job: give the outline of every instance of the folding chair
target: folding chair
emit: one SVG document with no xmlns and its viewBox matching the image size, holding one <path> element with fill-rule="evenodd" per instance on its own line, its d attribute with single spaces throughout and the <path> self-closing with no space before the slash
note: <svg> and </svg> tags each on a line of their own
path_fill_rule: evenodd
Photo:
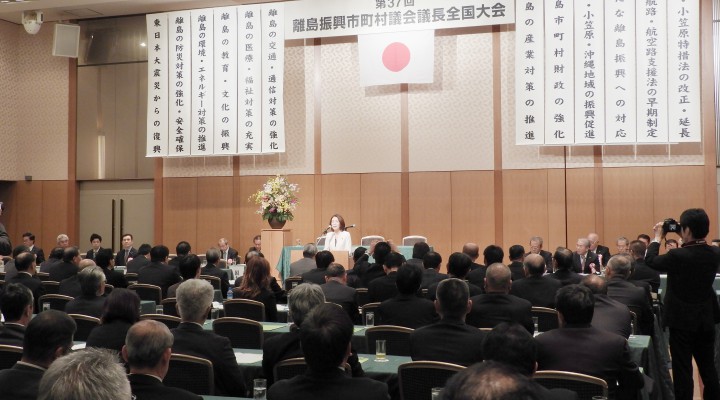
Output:
<svg viewBox="0 0 720 400">
<path fill-rule="evenodd" d="M 537 371 L 532 378 L 541 385 L 549 389 L 560 388 L 568 389 L 577 393 L 580 400 L 590 400 L 595 396 L 604 396 L 606 399 L 608 395 L 608 385 L 603 379 L 583 374 L 564 371 L 545 370 L 547 371 Z"/>
<path fill-rule="evenodd" d="M 79 341 L 86 341 L 90 333 L 93 329 L 101 324 L 101 320 L 98 318 L 90 316 L 78 314 L 68 314 L 75 322 L 77 326 L 76 332 L 74 336 L 74 340 Z"/>
<path fill-rule="evenodd" d="M 265 308 L 263 303 L 254 300 L 244 299 L 229 299 L 223 302 L 223 306 L 226 317 L 233 317 L 244 318 L 260 322 L 265 320 Z"/>
<path fill-rule="evenodd" d="M 410 328 L 390 325 L 384 325 L 366 328 L 365 335 L 367 342 L 368 354 L 375 354 L 376 348 L 376 340 L 386 340 L 386 352 L 388 355 L 407 356 L 411 355 L 410 343 L 409 339 L 410 335 L 414 330 Z"/>
<path fill-rule="evenodd" d="M 256 321 L 243 318 L 227 317 L 213 320 L 213 332 L 219 335 L 224 336 L 230 339 L 233 348 L 256 349 L 262 349 L 263 337 L 263 329 L 262 324 Z"/>
</svg>

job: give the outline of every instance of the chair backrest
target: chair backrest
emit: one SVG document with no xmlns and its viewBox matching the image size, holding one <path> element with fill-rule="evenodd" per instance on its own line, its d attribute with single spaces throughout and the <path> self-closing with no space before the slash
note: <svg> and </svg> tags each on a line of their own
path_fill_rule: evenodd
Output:
<svg viewBox="0 0 720 400">
<path fill-rule="evenodd" d="M 47 294 L 40 296 L 38 302 L 39 308 L 38 313 L 39 312 L 45 309 L 45 304 L 48 304 L 49 308 L 55 310 L 64 311 L 67 303 L 73 300 L 73 298 L 69 296 L 62 295 L 56 294 Z"/>
<path fill-rule="evenodd" d="M 292 276 L 294 277 L 289 277 L 285 280 L 284 287 L 286 291 L 288 293 L 293 289 L 304 282 L 301 276 Z"/>
<path fill-rule="evenodd" d="M 631 328 L 631 333 L 632 335 L 636 335 L 639 331 L 638 322 L 638 318 L 637 313 L 633 311 L 629 311 L 631 315 L 631 320 L 632 324 Z"/>
<path fill-rule="evenodd" d="M 608 384 L 602 379 L 584 374 L 562 371 L 546 370 L 548 371 L 537 371 L 532 378 L 541 385 L 549 389 L 562 388 L 577 392 L 579 400 L 590 400 L 595 396 L 604 396 L 606 399 L 608 395 Z"/>
<path fill-rule="evenodd" d="M 415 235 L 410 235 L 412 236 L 407 236 L 403 238 L 402 243 L 403 246 L 413 246 L 417 243 L 421 243 L 422 242 L 427 243 L 427 238 L 423 236 Z"/>
<path fill-rule="evenodd" d="M 15 363 L 21 359 L 23 350 L 22 347 L 5 345 L 0 345 L 0 370 L 11 368 L 15 365 Z"/>
<path fill-rule="evenodd" d="M 265 308 L 263 303 L 257 301 L 246 299 L 230 299 L 223 302 L 223 306 L 226 317 L 231 317 L 244 318 L 260 322 L 265 320 Z"/>
<path fill-rule="evenodd" d="M 45 281 L 49 280 L 49 273 L 45 272 L 36 272 L 36 275 L 41 281 Z M 39 270 L 39 267 L 38 268 Z"/>
<path fill-rule="evenodd" d="M 373 241 L 385 241 L 385 237 L 378 235 L 368 235 L 370 236 L 365 236 L 361 238 L 361 246 L 369 246 L 371 245 Z"/>
<path fill-rule="evenodd" d="M 386 340 L 386 352 L 388 355 L 409 356 L 411 355 L 410 343 L 409 339 L 410 335 L 414 330 L 410 328 L 390 325 L 384 325 L 366 328 L 365 335 L 367 342 L 368 354 L 375 354 L 376 346 L 376 340 Z"/>
<path fill-rule="evenodd" d="M 356 291 L 356 301 L 359 307 L 362 307 L 369 303 L 369 299 L 368 288 L 357 288 Z"/>
<path fill-rule="evenodd" d="M 276 364 L 273 369 L 273 378 L 275 382 L 284 379 L 289 379 L 295 376 L 300 375 L 305 373 L 307 369 L 307 365 L 303 356 L 298 358 L 293 358 L 284 360 Z"/>
<path fill-rule="evenodd" d="M 144 314 L 140 316 L 140 320 L 152 320 L 160 322 L 166 325 L 169 329 L 173 329 L 178 327 L 181 322 L 181 318 L 176 316 L 160 314 Z"/>
<path fill-rule="evenodd" d="M 162 291 L 161 287 L 155 285 L 145 284 L 133 284 L 128 286 L 128 289 L 135 291 L 142 301 L 143 300 L 153 301 L 157 304 L 160 304 L 162 300 Z"/>
<path fill-rule="evenodd" d="M 126 272 L 125 274 L 126 280 L 127 280 L 129 284 L 133 284 L 137 283 L 138 279 L 138 274 L 136 273 Z"/>
<path fill-rule="evenodd" d="M 55 281 L 45 280 L 43 282 L 42 280 L 42 285 L 45 291 L 45 294 L 58 294 L 59 292 L 59 282 Z"/>
<path fill-rule="evenodd" d="M 531 313 L 533 317 L 538 317 L 538 327 L 539 332 L 544 332 L 555 329 L 559 328 L 558 312 L 554 309 L 542 307 L 532 307 Z"/>
<path fill-rule="evenodd" d="M 74 340 L 79 341 L 87 341 L 88 336 L 93 329 L 101 324 L 101 320 L 98 318 L 90 316 L 78 314 L 68 314 L 75 322 L 77 326 L 76 332 L 74 336 Z"/>
<path fill-rule="evenodd" d="M 323 235 L 323 236 L 318 237 L 316 240 L 316 246 L 325 246 L 326 240 L 326 236 Z"/>
<path fill-rule="evenodd" d="M 362 322 L 367 325 L 367 321 L 366 317 L 368 312 L 372 312 L 374 315 L 381 303 L 379 302 L 376 302 L 372 303 L 367 303 L 361 306 Z"/>
<path fill-rule="evenodd" d="M 221 288 L 221 279 L 215 276 L 205 275 L 200 275 L 199 278 L 207 281 L 211 283 L 211 284 L 215 290 L 220 290 Z"/>
<path fill-rule="evenodd" d="M 174 316 L 179 317 L 176 306 L 177 301 L 176 298 L 172 297 L 173 298 L 169 298 L 163 299 L 161 303 L 163 307 L 163 314 L 166 315 Z"/>
<path fill-rule="evenodd" d="M 463 370 L 465 367 L 458 365 L 449 363 L 429 361 L 417 361 L 401 364 L 398 368 L 398 377 L 400 389 L 400 400 L 431 400 L 431 389 L 435 387 L 444 387 L 448 379 L 458 372 Z"/>
<path fill-rule="evenodd" d="M 212 364 L 208 359 L 181 354 L 172 354 L 169 365 L 168 372 L 163 381 L 166 386 L 175 387 L 187 390 L 198 395 L 214 395 L 214 373 Z"/>
<path fill-rule="evenodd" d="M 109 284 L 106 284 L 105 287 L 104 295 L 106 296 L 110 294 L 114 290 L 114 286 Z"/>
<path fill-rule="evenodd" d="M 229 338 L 233 348 L 258 349 L 262 349 L 263 337 L 263 329 L 262 324 L 256 321 L 243 318 L 229 317 L 223 317 L 213 321 L 213 331 L 217 334 Z"/>
</svg>

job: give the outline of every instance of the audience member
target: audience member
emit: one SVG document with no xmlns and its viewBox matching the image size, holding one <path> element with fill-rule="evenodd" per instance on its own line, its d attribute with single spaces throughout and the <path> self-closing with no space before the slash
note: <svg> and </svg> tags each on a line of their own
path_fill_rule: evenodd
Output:
<svg viewBox="0 0 720 400">
<path fill-rule="evenodd" d="M 348 315 L 355 324 L 360 324 L 361 320 L 358 310 L 358 305 L 356 299 L 356 289 L 347 286 L 347 274 L 344 267 L 337 263 L 331 263 L 326 272 L 326 282 L 321 287 L 327 301 L 342 306 Z"/>
<path fill-rule="evenodd" d="M 483 250 L 484 264 L 478 268 L 470 271 L 467 275 L 467 279 L 470 283 L 482 288 L 484 285 L 484 281 L 488 266 L 495 263 L 502 263 L 504 258 L 504 252 L 501 247 L 494 245 L 489 245 Z"/>
<path fill-rule="evenodd" d="M 644 335 L 653 335 L 654 329 L 654 316 L 649 292 L 643 288 L 639 287 L 628 281 L 631 271 L 631 260 L 629 256 L 623 255 L 618 255 L 611 258 L 606 268 L 605 273 L 607 281 L 607 285 L 608 297 L 625 305 L 637 314 L 639 328 L 639 332 Z"/>
<path fill-rule="evenodd" d="M 335 261 L 333 254 L 329 251 L 318 251 L 315 256 L 315 260 L 316 268 L 310 270 L 306 272 L 301 274 L 303 281 L 309 283 L 314 283 L 320 285 L 324 284 L 326 275 L 327 269 L 331 263 Z"/>
<path fill-rule="evenodd" d="M 596 275 L 588 275 L 582 280 L 582 285 L 588 287 L 593 294 L 595 302 L 591 326 L 610 332 L 618 334 L 626 338 L 631 334 L 631 315 L 627 306 L 607 296 L 607 285 L 605 279 Z"/>
<path fill-rule="evenodd" d="M 448 258 L 447 266 L 448 276 L 459 279 L 465 280 L 472 262 L 470 257 L 463 253 L 455 252 Z M 436 298 L 436 292 L 439 282 L 429 285 L 427 295 L 428 299 L 434 301 Z M 482 289 L 478 286 L 468 282 L 469 294 L 471 297 L 482 293 Z"/>
<path fill-rule="evenodd" d="M 69 314 L 80 314 L 100 318 L 102 315 L 105 299 L 104 295 L 106 278 L 101 268 L 93 266 L 84 269 L 78 273 L 78 278 L 82 292 L 82 295 L 67 303 L 64 310 Z"/>
<path fill-rule="evenodd" d="M 360 280 L 359 287 L 369 287 L 370 282 L 377 278 L 385 276 L 384 267 L 385 259 L 392 251 L 391 245 L 387 242 L 375 242 L 371 245 L 369 253 L 374 259 L 374 263 L 370 264 L 367 261 L 353 269 L 356 270 Z"/>
<path fill-rule="evenodd" d="M 523 265 L 524 256 L 525 250 L 523 246 L 519 245 L 514 245 L 509 248 L 508 253 L 509 258 L 511 262 L 508 266 L 511 272 L 511 280 L 514 281 L 524 278 L 525 276 Z"/>
<path fill-rule="evenodd" d="M 137 255 L 133 259 L 127 263 L 126 268 L 126 273 L 138 273 L 140 269 L 151 263 L 150 262 L 149 255 L 152 248 L 151 245 L 145 243 L 140 246 L 137 251 Z"/>
<path fill-rule="evenodd" d="M 49 271 L 49 280 L 60 282 L 65 279 L 72 277 L 78 273 L 78 266 L 80 261 L 79 250 L 75 247 L 66 247 L 63 251 L 62 261 L 52 265 Z"/>
<path fill-rule="evenodd" d="M 277 321 L 277 306 L 276 297 L 270 286 L 270 267 L 268 261 L 263 257 L 253 257 L 247 262 L 242 281 L 239 287 L 233 289 L 233 297 L 236 298 L 254 300 L 263 303 L 265 308 L 265 321 L 273 322 Z"/>
<path fill-rule="evenodd" d="M 420 267 L 421 269 L 424 268 L 424 264 L 423 260 L 425 255 L 430 251 L 430 246 L 425 242 L 418 242 L 413 245 L 412 258 L 408 259 L 406 263 Z"/>
<path fill-rule="evenodd" d="M 3 288 L 0 298 L 1 311 L 4 319 L 4 323 L 0 329 L 0 344 L 22 347 L 26 329 L 26 327 L 32 318 L 33 314 L 34 301 L 32 293 L 26 286 L 14 283 L 7 283 Z"/>
<path fill-rule="evenodd" d="M 155 285 L 161 287 L 163 299 L 167 297 L 167 289 L 174 284 L 183 281 L 176 268 L 166 264 L 168 259 L 169 251 L 167 247 L 163 245 L 159 245 L 152 248 L 150 252 L 151 260 L 150 264 L 140 269 L 138 273 L 138 283 Z"/>
<path fill-rule="evenodd" d="M 462 253 L 467 255 L 472 261 L 469 271 L 473 271 L 480 268 L 484 268 L 486 266 L 479 264 L 476 262 L 479 257 L 479 246 L 475 243 L 465 243 L 462 249 Z"/>
<path fill-rule="evenodd" d="M 439 272 L 442 261 L 442 256 L 438 253 L 430 250 L 423 258 L 423 273 L 421 285 L 421 289 L 428 289 L 433 283 L 437 283 L 449 276 Z"/>
<path fill-rule="evenodd" d="M 395 297 L 386 300 L 382 302 L 375 313 L 378 325 L 393 325 L 407 327 L 415 329 L 436 322 L 438 318 L 433 302 L 418 296 L 418 293 L 422 279 L 422 268 L 418 266 L 407 263 L 399 267 L 396 277 L 396 285 L 398 293 Z"/>
<path fill-rule="evenodd" d="M 675 249 L 679 247 L 678 241 L 674 239 L 666 239 L 665 242 L 665 247 L 668 252 L 671 249 Z"/>
<path fill-rule="evenodd" d="M 25 252 L 29 252 L 28 246 L 23 245 L 15 247 L 12 251 L 12 259 L 4 264 L 5 281 L 8 281 L 16 276 L 18 272 L 15 266 L 15 260 L 20 254 Z"/>
<path fill-rule="evenodd" d="M 394 297 L 398 294 L 398 292 L 396 284 L 397 272 L 401 265 L 405 262 L 405 258 L 400 253 L 392 252 L 386 256 L 383 265 L 386 275 L 375 279 L 368 284 L 368 295 L 370 302 L 381 302 Z"/>
<path fill-rule="evenodd" d="M 634 282 L 643 282 L 650 285 L 652 292 L 656 293 L 658 292 L 661 280 L 659 272 L 647 266 L 644 259 L 647 249 L 646 245 L 641 241 L 637 240 L 630 243 L 630 255 L 633 259 L 632 268 L 632 272 L 629 279 Z"/>
<path fill-rule="evenodd" d="M 447 381 L 442 396 L 443 400 L 541 400 L 537 387 L 529 378 L 503 363 L 492 361 L 478 363 L 456 374 Z"/>
<path fill-rule="evenodd" d="M 640 234 L 637 236 L 637 240 L 639 240 L 643 242 L 646 246 L 649 246 L 651 239 L 649 235 L 645 234 Z"/>
<path fill-rule="evenodd" d="M 512 282 L 511 294 L 529 301 L 534 306 L 539 307 L 554 308 L 555 304 L 555 293 L 563 285 L 560 281 L 547 276 L 543 276 L 546 270 L 545 261 L 543 257 L 538 254 L 531 253 L 525 257 L 523 265 L 526 277 Z"/>
<path fill-rule="evenodd" d="M 176 246 L 176 256 L 168 262 L 168 265 L 172 267 L 176 270 L 178 269 L 180 261 L 191 252 L 191 245 L 186 241 L 180 241 Z"/>
<path fill-rule="evenodd" d="M 101 268 L 106 278 L 106 283 L 111 285 L 115 288 L 127 288 L 128 282 L 124 274 L 120 271 L 116 271 L 112 255 L 112 251 L 109 249 L 102 249 L 96 254 L 95 261 L 96 265 Z"/>
<path fill-rule="evenodd" d="M 59 285 L 58 294 L 59 294 L 75 298 L 82 295 L 82 290 L 80 285 L 78 276 L 79 272 L 86 268 L 93 266 L 96 266 L 95 261 L 91 259 L 84 259 L 79 262 L 78 267 L 78 273 L 72 276 L 61 281 Z"/>
<path fill-rule="evenodd" d="M 550 277 L 559 280 L 563 286 L 580 283 L 583 277 L 572 270 L 573 266 L 573 253 L 568 249 L 562 247 L 558 247 L 553 256 L 554 273 L 547 275 Z"/>
<path fill-rule="evenodd" d="M 531 254 L 535 254 L 539 255 L 544 259 L 546 268 L 548 273 L 553 273 L 553 266 L 552 255 L 549 251 L 543 250 L 543 241 L 542 237 L 535 236 L 530 239 L 530 251 L 524 255 L 527 256 Z"/>
<path fill-rule="evenodd" d="M 23 244 L 27 247 L 30 252 L 36 256 L 36 264 L 40 264 L 45 261 L 45 258 L 43 249 L 35 245 L 35 241 L 36 239 L 34 234 L 30 232 L 27 232 L 22 235 Z"/>
<path fill-rule="evenodd" d="M 206 251 L 206 260 L 207 262 L 206 266 L 202 268 L 201 275 L 213 276 L 220 279 L 220 292 L 223 298 L 227 298 L 227 293 L 230 285 L 229 283 L 228 274 L 218 266 L 220 258 L 220 251 L 215 248 L 211 248 Z"/>
<path fill-rule="evenodd" d="M 509 294 L 512 285 L 510 269 L 501 263 L 495 263 L 488 266 L 485 281 L 485 293 L 472 297 L 472 308 L 466 319 L 468 324 L 479 328 L 491 328 L 502 322 L 517 322 L 524 326 L 532 334 L 534 330 L 534 326 L 531 313 L 532 305 L 529 301 Z"/>
<path fill-rule="evenodd" d="M 171 298 L 176 297 L 176 291 L 179 286 L 185 281 L 191 279 L 195 279 L 199 278 L 201 271 L 201 263 L 199 258 L 195 255 L 189 255 L 184 257 L 180 260 L 178 268 L 182 278 L 182 281 L 174 284 L 168 288 L 167 294 L 167 298 Z"/>
<path fill-rule="evenodd" d="M 307 243 L 303 248 L 302 252 L 303 258 L 294 262 L 290 264 L 290 276 L 299 276 L 303 274 L 316 268 L 315 257 L 318 251 L 317 246 L 313 243 Z"/>
<path fill-rule="evenodd" d="M 16 276 L 10 279 L 6 280 L 6 284 L 14 283 L 15 284 L 21 284 L 27 287 L 32 293 L 35 303 L 34 305 L 36 309 L 41 309 L 38 306 L 39 297 L 45 294 L 45 290 L 40 279 L 36 277 L 36 271 L 35 256 L 28 252 L 24 252 L 15 257 L 15 263 L 18 273 Z"/>
<path fill-rule="evenodd" d="M 56 264 L 62 262 L 63 248 L 59 247 L 55 247 L 50 253 L 47 260 L 40 264 L 40 272 L 49 273 L 50 269 Z M 6 278 L 7 280 L 7 275 Z"/>
<path fill-rule="evenodd" d="M 88 336 L 86 343 L 86 347 L 98 347 L 110 349 L 120 352 L 125 342 L 125 338 L 128 331 L 133 324 L 139 321 L 140 315 L 140 298 L 135 292 L 127 289 L 114 289 L 107 297 L 104 304 L 101 318 L 101 324 L 93 329 Z"/>
</svg>

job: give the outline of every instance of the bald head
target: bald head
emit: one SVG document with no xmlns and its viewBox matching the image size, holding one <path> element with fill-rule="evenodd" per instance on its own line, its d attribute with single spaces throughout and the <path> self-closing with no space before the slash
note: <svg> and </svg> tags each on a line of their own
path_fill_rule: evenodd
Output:
<svg viewBox="0 0 720 400">
<path fill-rule="evenodd" d="M 479 246 L 475 243 L 467 243 L 463 246 L 462 253 L 463 253 L 467 255 L 471 258 L 473 262 L 479 257 Z"/>
<path fill-rule="evenodd" d="M 587 287 L 591 290 L 593 294 L 597 295 L 598 294 L 607 295 L 607 286 L 606 282 L 604 278 L 594 274 L 591 274 L 582 279 L 582 285 Z"/>
<path fill-rule="evenodd" d="M 587 238 L 589 242 L 590 248 L 591 251 L 595 251 L 599 243 L 599 235 L 596 233 L 592 232 L 588 234 Z"/>
<path fill-rule="evenodd" d="M 544 258 L 538 254 L 530 254 L 525 257 L 523 264 L 526 271 L 526 275 L 538 276 L 542 276 L 544 274 L 546 267 Z"/>
<path fill-rule="evenodd" d="M 632 261 L 629 255 L 615 255 L 609 259 L 606 269 L 606 274 L 608 279 L 616 276 L 621 277 L 624 279 L 628 279 L 631 273 L 632 269 Z"/>
<path fill-rule="evenodd" d="M 90 259 L 85 259 L 81 260 L 78 266 L 78 269 L 81 270 L 85 269 L 85 268 L 93 266 L 96 266 L 96 264 L 94 260 Z"/>
<path fill-rule="evenodd" d="M 494 263 L 487 268 L 485 280 L 485 284 L 486 292 L 494 292 L 509 293 L 511 285 L 511 272 L 508 267 L 500 263 Z"/>
<path fill-rule="evenodd" d="M 163 378 L 167 372 L 172 345 L 174 340 L 173 336 L 165 324 L 151 320 L 144 320 L 136 323 L 129 329 L 126 338 L 125 345 L 122 350 L 122 354 L 129 364 L 131 373 L 146 373 L 150 372 Z"/>
</svg>

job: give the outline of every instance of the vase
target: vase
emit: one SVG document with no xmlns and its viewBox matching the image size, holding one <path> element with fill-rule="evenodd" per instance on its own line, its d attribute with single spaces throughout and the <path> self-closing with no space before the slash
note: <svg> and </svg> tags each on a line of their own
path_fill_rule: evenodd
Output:
<svg viewBox="0 0 720 400">
<path fill-rule="evenodd" d="M 288 221 L 281 221 L 271 217 L 268 221 L 269 224 L 272 229 L 282 229 L 286 223 Z"/>
</svg>

